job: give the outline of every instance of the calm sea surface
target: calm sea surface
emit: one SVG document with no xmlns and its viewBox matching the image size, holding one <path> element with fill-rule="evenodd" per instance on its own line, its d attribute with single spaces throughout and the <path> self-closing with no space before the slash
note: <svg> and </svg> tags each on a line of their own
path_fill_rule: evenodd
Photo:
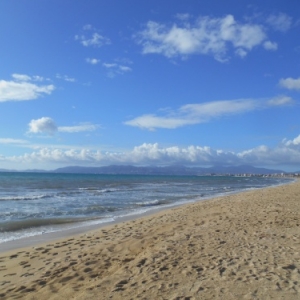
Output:
<svg viewBox="0 0 300 300">
<path fill-rule="evenodd" d="M 0 243 L 17 239 L 24 237 L 59 231 L 63 228 L 70 228 L 114 221 L 121 217 L 140 214 L 158 207 L 167 207 L 214 197 L 218 195 L 237 192 L 248 189 L 255 189 L 285 183 L 291 179 L 277 178 L 243 177 L 221 176 L 164 176 L 107 175 L 87 174 L 62 174 L 40 173 L 0 173 Z"/>
</svg>

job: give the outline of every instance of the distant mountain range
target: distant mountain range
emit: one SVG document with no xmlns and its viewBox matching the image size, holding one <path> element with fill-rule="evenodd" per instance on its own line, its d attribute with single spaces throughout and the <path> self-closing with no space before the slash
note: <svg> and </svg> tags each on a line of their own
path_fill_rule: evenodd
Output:
<svg viewBox="0 0 300 300">
<path fill-rule="evenodd" d="M 22 171 L 22 172 L 57 173 L 70 173 L 93 174 L 124 174 L 147 175 L 203 175 L 226 174 L 260 174 L 264 175 L 269 174 L 287 173 L 285 171 L 263 168 L 259 168 L 248 165 L 232 166 L 215 166 L 207 168 L 201 167 L 172 166 L 166 166 L 162 167 L 156 166 L 147 166 L 141 167 L 129 165 L 109 165 L 111 166 L 96 167 L 92 167 L 70 166 L 56 169 L 51 171 L 31 169 L 31 170 Z M 0 169 L 0 172 L 19 172 L 16 170 Z"/>
<path fill-rule="evenodd" d="M 148 175 L 198 175 L 221 174 L 245 174 L 243 173 L 252 174 L 264 174 L 286 173 L 281 170 L 277 170 L 262 168 L 258 168 L 251 166 L 247 165 L 233 166 L 216 166 L 207 168 L 199 167 L 173 166 L 167 166 L 163 167 L 153 166 L 140 167 L 129 165 L 110 165 L 112 166 L 96 167 L 85 167 L 73 166 L 61 168 L 55 170 L 52 172 L 59 173 L 81 173 L 85 174 L 89 173 L 100 174 L 125 174 Z"/>
</svg>

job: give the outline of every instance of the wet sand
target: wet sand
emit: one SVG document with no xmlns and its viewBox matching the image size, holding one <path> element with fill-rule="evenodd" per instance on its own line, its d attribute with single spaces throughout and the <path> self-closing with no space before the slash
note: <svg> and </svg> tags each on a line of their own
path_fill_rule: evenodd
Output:
<svg viewBox="0 0 300 300">
<path fill-rule="evenodd" d="M 300 299 L 300 181 L 292 184 L 242 193 L 182 206 L 138 219 L 100 228 L 86 233 L 49 242 L 39 245 L 0 253 L 0 299 L 7 299 L 179 299 Z"/>
</svg>

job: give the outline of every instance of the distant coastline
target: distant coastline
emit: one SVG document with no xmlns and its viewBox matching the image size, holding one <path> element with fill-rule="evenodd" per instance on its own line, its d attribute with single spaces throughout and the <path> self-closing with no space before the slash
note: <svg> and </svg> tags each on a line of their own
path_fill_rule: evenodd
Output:
<svg viewBox="0 0 300 300">
<path fill-rule="evenodd" d="M 90 174 L 123 174 L 130 175 L 128 174 L 139 175 L 165 175 L 192 176 L 227 175 L 250 176 L 264 175 L 277 176 L 299 176 L 300 172 L 286 172 L 282 170 L 254 167 L 249 165 L 229 166 L 198 167 L 176 166 L 144 166 L 122 165 L 110 165 L 108 166 L 94 167 L 74 166 L 70 166 L 59 168 L 52 170 L 33 169 L 23 170 L 0 169 L 0 172 L 21 172 L 44 173 L 67 173 Z"/>
</svg>

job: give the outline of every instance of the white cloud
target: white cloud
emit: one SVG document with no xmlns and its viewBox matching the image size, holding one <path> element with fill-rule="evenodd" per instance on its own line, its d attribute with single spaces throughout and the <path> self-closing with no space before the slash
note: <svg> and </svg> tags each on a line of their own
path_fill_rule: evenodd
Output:
<svg viewBox="0 0 300 300">
<path fill-rule="evenodd" d="M 182 147 L 175 146 L 163 148 L 156 143 L 154 144 L 149 144 L 145 143 L 141 145 L 134 148 L 129 154 L 131 158 L 132 162 L 136 163 L 141 162 L 146 162 L 151 163 L 158 162 L 167 164 L 180 163 L 184 164 L 197 163 L 201 161 L 201 164 L 205 164 L 210 163 L 213 157 L 217 158 L 220 154 L 223 156 L 222 152 L 215 150 L 209 147 L 194 146 Z M 228 154 L 231 156 L 231 153 Z"/>
<path fill-rule="evenodd" d="M 17 81 L 28 81 L 32 80 L 30 76 L 23 74 L 12 74 L 12 77 Z"/>
<path fill-rule="evenodd" d="M 156 128 L 174 129 L 179 127 L 200 123 L 198 120 L 194 119 L 190 119 L 186 117 L 161 117 L 151 114 L 146 114 L 126 122 L 124 123 L 127 125 L 139 127 L 143 129 L 153 130 Z"/>
<path fill-rule="evenodd" d="M 80 149 L 76 148 L 55 148 L 55 146 L 49 147 L 40 147 L 30 153 L 19 156 L 1 157 L 1 161 L 13 162 L 17 163 L 18 168 L 21 168 L 22 164 L 50 164 L 57 163 L 61 165 L 95 165 L 122 164 L 147 165 L 155 164 L 160 165 L 180 164 L 196 166 L 198 165 L 205 166 L 209 166 L 217 164 L 230 165 L 250 164 L 250 165 L 274 167 L 277 165 L 295 166 L 300 164 L 300 135 L 293 140 L 285 140 L 281 143 L 273 148 L 262 145 L 251 149 L 247 149 L 239 152 L 227 151 L 220 149 L 214 149 L 208 146 L 192 145 L 184 147 L 175 146 L 163 147 L 156 143 L 151 144 L 145 143 L 127 151 L 115 152 L 111 152 L 84 148 Z"/>
<path fill-rule="evenodd" d="M 289 97 L 281 96 L 266 100 L 243 99 L 222 101 L 217 101 L 198 104 L 188 104 L 181 107 L 177 110 L 168 112 L 166 116 L 159 116 L 152 114 L 146 114 L 135 118 L 124 123 L 124 124 L 150 130 L 157 128 L 174 129 L 179 127 L 207 122 L 213 118 L 222 117 L 222 116 L 239 114 L 258 109 L 266 108 L 269 106 L 275 106 L 291 104 L 293 100 Z"/>
<path fill-rule="evenodd" d="M 223 162 L 237 160 L 233 152 L 224 152 L 220 150 L 215 150 L 209 147 L 193 146 L 182 148 L 175 146 L 164 148 L 160 147 L 157 143 L 153 144 L 144 144 L 134 147 L 131 151 L 123 152 L 103 152 L 98 150 L 94 151 L 87 149 L 62 149 L 48 148 L 44 147 L 18 157 L 7 158 L 18 162 L 27 163 L 49 163 L 72 164 L 85 164 L 93 163 L 108 164 L 112 163 L 123 164 L 149 164 L 156 163 L 165 165 L 174 163 L 193 164 L 200 164 L 204 165 L 223 161 Z"/>
<path fill-rule="evenodd" d="M 272 50 L 274 51 L 278 49 L 278 44 L 274 42 L 269 41 L 265 41 L 267 42 L 264 42 L 263 47 L 267 50 Z"/>
<path fill-rule="evenodd" d="M 29 126 L 29 133 L 44 133 L 52 135 L 57 131 L 57 126 L 54 121 L 54 120 L 48 117 L 42 117 L 42 118 L 34 120 L 34 119 L 30 121 Z"/>
<path fill-rule="evenodd" d="M 37 99 L 38 98 L 45 94 L 50 94 L 54 91 L 55 87 L 54 85 L 38 85 L 29 81 L 36 81 L 42 77 L 37 76 L 31 77 L 27 75 L 23 74 L 13 74 L 12 76 L 14 80 L 8 81 L 4 80 L 0 80 L 0 102 L 11 101 L 21 101 Z"/>
<path fill-rule="evenodd" d="M 190 19 L 191 17 L 191 15 L 187 13 L 179 13 L 175 15 L 176 18 L 182 21 L 186 21 Z"/>
<path fill-rule="evenodd" d="M 99 59 L 93 58 L 86 58 L 86 62 L 90 64 L 95 65 L 99 64 L 101 61 Z"/>
<path fill-rule="evenodd" d="M 272 106 L 276 106 L 289 105 L 294 103 L 293 99 L 290 97 L 286 96 L 282 95 L 284 96 L 280 96 L 270 99 L 268 102 L 268 104 Z"/>
<path fill-rule="evenodd" d="M 52 118 L 46 117 L 42 117 L 42 118 L 30 121 L 28 133 L 43 133 L 52 135 L 58 132 L 73 133 L 94 131 L 101 126 L 95 124 L 87 123 L 83 123 L 78 125 L 72 126 L 57 126 L 55 122 Z"/>
<path fill-rule="evenodd" d="M 105 45 L 109 45 L 111 43 L 110 39 L 106 37 L 99 34 L 96 29 L 91 26 L 93 25 L 88 24 L 83 27 L 83 29 L 85 32 L 84 34 L 75 35 L 75 40 L 80 42 L 83 46 L 88 47 L 92 46 L 95 47 L 100 47 Z M 90 31 L 92 32 L 88 34 L 88 36 L 87 37 L 86 32 L 89 32 Z"/>
<path fill-rule="evenodd" d="M 228 59 L 228 50 L 233 47 L 238 55 L 243 57 L 255 47 L 262 46 L 267 50 L 275 50 L 277 43 L 268 42 L 264 44 L 267 39 L 265 28 L 261 25 L 250 23 L 240 23 L 236 21 L 232 15 L 228 15 L 222 18 L 199 17 L 194 24 L 186 23 L 182 25 L 174 24 L 171 26 L 152 21 L 147 22 L 145 29 L 136 35 L 137 42 L 142 45 L 144 54 L 154 53 L 164 55 L 169 58 L 179 56 L 183 57 L 193 54 L 208 54 L 214 56 L 215 59 L 222 62 Z"/>
<path fill-rule="evenodd" d="M 82 44 L 87 47 L 90 46 L 95 46 L 99 47 L 103 45 L 111 43 L 110 42 L 110 40 L 104 37 L 97 33 L 93 33 L 92 37 L 89 39 L 84 36 L 82 36 L 78 39 L 80 39 Z"/>
<path fill-rule="evenodd" d="M 44 79 L 43 77 L 35 75 L 36 76 L 32 76 L 32 80 L 35 81 L 40 81 L 49 80 L 47 81 L 51 80 L 47 78 L 48 79 Z"/>
<path fill-rule="evenodd" d="M 300 148 L 293 145 L 287 145 L 281 144 L 274 148 L 270 148 L 264 145 L 238 153 L 236 154 L 240 161 L 244 163 L 255 165 L 267 165 L 271 166 L 280 165 L 288 165 L 292 166 L 299 165 L 300 161 Z"/>
<path fill-rule="evenodd" d="M 124 74 L 132 71 L 132 68 L 131 68 L 127 66 L 116 63 L 103 63 L 102 66 L 107 69 L 107 73 L 108 77 L 113 78 L 117 75 L 122 75 Z"/>
<path fill-rule="evenodd" d="M 58 127 L 58 131 L 61 132 L 73 133 L 80 132 L 94 131 L 100 126 L 98 125 L 88 123 L 84 123 L 79 125 L 73 126 L 62 126 Z"/>
<path fill-rule="evenodd" d="M 238 48 L 235 52 L 236 54 L 242 58 L 246 57 L 248 53 L 244 49 Z"/>
<path fill-rule="evenodd" d="M 300 77 L 296 79 L 292 78 L 290 78 L 280 79 L 279 84 L 281 87 L 286 88 L 292 90 L 300 90 Z"/>
<path fill-rule="evenodd" d="M 97 161 L 100 161 L 103 156 L 99 151 L 92 151 L 88 149 L 83 149 L 79 150 L 70 148 L 71 149 L 66 150 L 51 148 L 47 148 L 45 147 L 29 153 L 20 156 L 6 157 L 5 160 L 12 162 L 18 163 L 19 169 L 21 164 L 43 164 L 48 163 L 71 164 L 75 163 L 76 164 L 86 164 L 93 163 Z M 4 160 L 4 158 L 1 159 Z"/>
<path fill-rule="evenodd" d="M 56 74 L 56 78 L 59 79 L 69 82 L 76 82 L 76 79 L 68 76 L 69 75 L 64 75 Z"/>
<path fill-rule="evenodd" d="M 118 66 L 120 71 L 123 72 L 128 72 L 132 71 L 132 68 L 131 68 L 127 66 L 120 65 Z"/>
<path fill-rule="evenodd" d="M 87 24 L 83 26 L 83 30 L 93 30 L 94 29 L 92 25 L 91 24 Z"/>
<path fill-rule="evenodd" d="M 286 146 L 296 146 L 300 145 L 300 135 L 298 136 L 292 140 L 285 140 L 284 143 Z"/>
<path fill-rule="evenodd" d="M 119 66 L 115 63 L 103 63 L 103 66 L 107 68 L 114 68 Z"/>
<path fill-rule="evenodd" d="M 0 144 L 25 144 L 29 143 L 28 141 L 20 139 L 6 138 L 0 138 Z"/>
<path fill-rule="evenodd" d="M 36 75 L 32 76 L 31 76 L 24 74 L 18 74 L 14 73 L 16 74 L 12 74 L 12 77 L 17 81 L 44 81 L 45 79 L 41 76 Z M 47 79 L 45 80 L 50 80 L 48 79 Z"/>
<path fill-rule="evenodd" d="M 292 24 L 292 18 L 286 14 L 284 13 L 280 13 L 276 15 L 275 14 L 271 15 L 267 18 L 266 22 L 276 30 L 278 31 L 285 32 L 289 30 Z"/>
<path fill-rule="evenodd" d="M 235 100 L 219 101 L 209 102 L 201 104 L 188 104 L 181 107 L 180 110 L 181 112 L 186 113 L 190 116 L 194 115 L 197 117 L 201 116 L 202 120 L 206 120 L 212 118 L 210 117 L 215 117 L 224 115 L 241 113 L 253 110 L 259 107 L 259 105 L 257 101 L 249 99 L 243 99 L 239 100 Z"/>
</svg>

